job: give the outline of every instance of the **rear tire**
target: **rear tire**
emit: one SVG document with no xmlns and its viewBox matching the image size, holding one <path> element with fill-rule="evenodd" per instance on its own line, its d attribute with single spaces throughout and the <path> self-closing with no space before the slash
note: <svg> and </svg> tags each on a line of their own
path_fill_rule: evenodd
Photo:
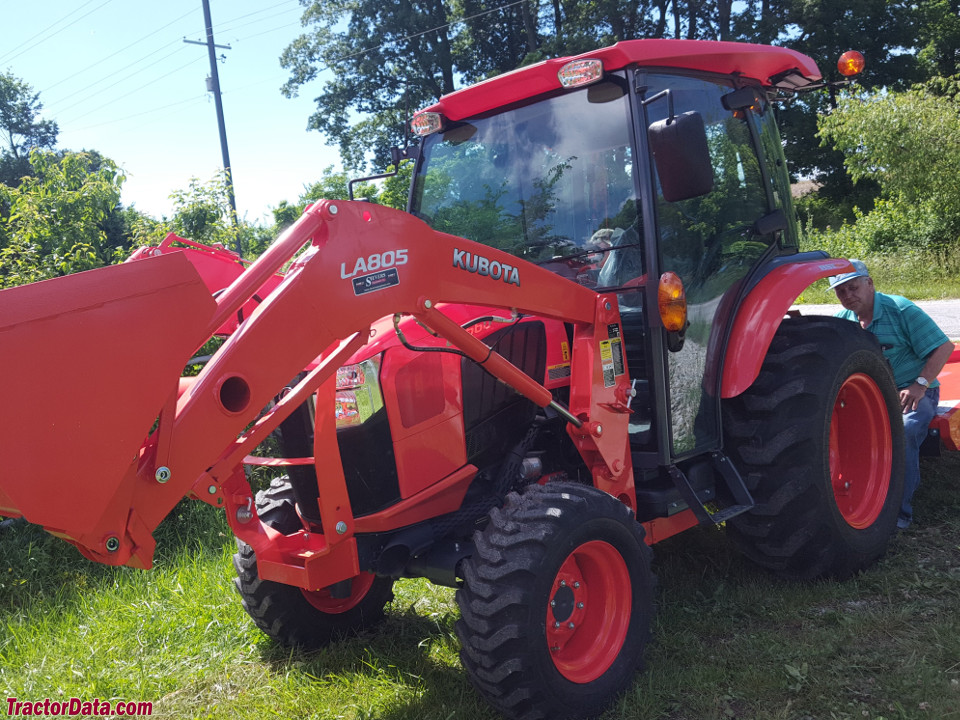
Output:
<svg viewBox="0 0 960 720">
<path fill-rule="evenodd" d="M 843 578 L 863 570 L 883 555 L 895 528 L 903 491 L 903 428 L 897 391 L 891 371 L 874 336 L 849 321 L 830 317 L 784 319 L 773 340 L 757 380 L 745 393 L 724 403 L 724 423 L 727 452 L 739 470 L 758 505 L 728 523 L 729 534 L 746 555 L 760 565 L 790 578 L 808 579 L 825 576 Z"/>
<path fill-rule="evenodd" d="M 522 495 L 510 493 L 502 508 L 492 509 L 488 526 L 474 537 L 476 552 L 463 566 L 464 585 L 455 595 L 462 614 L 456 629 L 462 645 L 461 660 L 474 686 L 495 707 L 508 717 L 522 720 L 576 718 L 597 714 L 630 685 L 640 665 L 650 633 L 655 581 L 650 569 L 651 552 L 644 541 L 644 531 L 625 504 L 592 487 L 566 481 L 529 486 Z"/>
<path fill-rule="evenodd" d="M 235 585 L 242 598 L 243 607 L 262 631 L 284 645 L 317 648 L 336 640 L 351 636 L 380 623 L 384 618 L 384 608 L 393 598 L 393 581 L 370 573 L 362 573 L 352 579 L 350 596 L 343 598 L 334 597 L 327 588 L 311 592 L 294 586 L 260 579 L 252 547 L 237 539 L 238 552 L 233 556 L 236 573 Z M 257 493 L 256 502 L 259 517 L 266 524 L 284 534 L 290 534 L 304 527 L 297 513 L 293 490 L 288 481 L 281 479 L 272 481 L 269 489 Z"/>
</svg>

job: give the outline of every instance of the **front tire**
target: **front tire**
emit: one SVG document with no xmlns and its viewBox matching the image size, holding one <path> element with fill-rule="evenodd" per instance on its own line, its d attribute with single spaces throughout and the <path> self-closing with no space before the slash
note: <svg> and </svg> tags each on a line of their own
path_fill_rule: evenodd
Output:
<svg viewBox="0 0 960 720">
<path fill-rule="evenodd" d="M 578 718 L 598 713 L 628 687 L 641 663 L 649 637 L 655 583 L 650 568 L 651 552 L 644 541 L 644 530 L 627 507 L 609 495 L 589 486 L 564 481 L 529 486 L 522 495 L 510 493 L 502 507 L 491 510 L 489 526 L 475 535 L 476 552 L 463 566 L 464 585 L 455 596 L 462 614 L 456 629 L 462 645 L 461 660 L 474 686 L 494 706 L 508 717 L 524 720 Z"/>
<path fill-rule="evenodd" d="M 784 319 L 774 338 L 757 380 L 746 392 L 724 404 L 725 441 L 728 453 L 738 468 L 758 505 L 727 523 L 730 536 L 749 558 L 774 572 L 791 578 L 848 577 L 866 568 L 883 555 L 894 530 L 903 492 L 903 426 L 897 392 L 889 366 L 874 336 L 845 319 L 825 317 Z"/>
<path fill-rule="evenodd" d="M 254 549 L 237 539 L 238 552 L 234 555 L 235 585 L 242 598 L 243 607 L 261 630 L 285 646 L 298 646 L 312 649 L 322 647 L 333 641 L 354 635 L 384 620 L 384 608 L 393 598 L 393 581 L 370 573 L 362 573 L 353 579 L 348 597 L 337 597 L 326 588 L 314 591 L 259 578 Z M 297 513 L 293 489 L 286 479 L 273 480 L 269 489 L 257 493 L 256 502 L 259 517 L 266 524 L 284 534 L 290 534 L 304 527 Z"/>
</svg>

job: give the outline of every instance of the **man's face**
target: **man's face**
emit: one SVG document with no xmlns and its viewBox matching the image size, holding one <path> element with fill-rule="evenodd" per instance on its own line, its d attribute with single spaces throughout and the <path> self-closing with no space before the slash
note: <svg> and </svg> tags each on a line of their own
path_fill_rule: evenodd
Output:
<svg viewBox="0 0 960 720">
<path fill-rule="evenodd" d="M 845 309 L 851 310 L 858 315 L 872 305 L 874 290 L 872 279 L 868 277 L 859 277 L 848 281 L 836 287 L 835 290 L 837 297 Z"/>
</svg>

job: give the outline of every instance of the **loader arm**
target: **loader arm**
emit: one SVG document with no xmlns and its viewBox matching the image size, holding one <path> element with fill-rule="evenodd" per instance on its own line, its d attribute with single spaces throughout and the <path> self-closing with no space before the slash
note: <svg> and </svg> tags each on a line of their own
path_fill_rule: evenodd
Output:
<svg viewBox="0 0 960 720">
<path fill-rule="evenodd" d="M 358 573 L 352 514 L 336 443 L 334 418 L 318 417 L 316 428 L 317 465 L 322 469 L 320 508 L 325 532 L 283 536 L 259 522 L 252 508 L 253 494 L 243 474 L 243 459 L 308 396 L 320 390 L 320 403 L 333 392 L 336 369 L 370 338 L 372 322 L 393 313 L 413 315 L 496 377 L 542 407 L 554 402 L 551 393 L 442 314 L 442 303 L 465 302 L 560 319 L 573 324 L 569 431 L 599 487 L 632 506 L 635 502 L 627 430 L 629 381 L 622 363 L 614 370 L 609 345 L 620 333 L 616 296 L 597 293 L 506 253 L 433 230 L 407 213 L 362 203 L 323 201 L 312 207 L 214 302 L 200 288 L 196 272 L 174 254 L 147 258 L 126 264 L 148 279 L 172 262 L 178 265 L 183 292 L 166 287 L 163 302 L 127 308 L 120 290 L 109 315 L 90 310 L 83 324 L 98 336 L 124 336 L 133 327 L 149 338 L 181 324 L 185 327 L 162 371 L 137 373 L 137 380 L 99 405 L 82 404 L 69 426 L 36 421 L 24 432 L 8 417 L 4 419 L 5 442 L 0 460 L 0 513 L 24 516 L 74 543 L 86 557 L 105 563 L 150 567 L 154 545 L 151 533 L 181 498 L 188 494 L 225 509 L 236 535 L 256 549 L 263 577 L 311 588 L 348 578 Z M 187 390 L 180 394 L 168 367 L 183 366 L 199 344 L 240 309 L 308 241 L 311 246 L 294 261 L 280 284 L 237 329 Z M 47 463 L 43 449 L 62 447 L 68 437 L 77 451 L 109 415 L 136 416 L 137 426 L 127 434 L 146 436 L 154 417 L 160 420 L 141 445 L 124 444 L 103 448 L 65 474 L 64 463 Z M 21 376 L 4 375 L 6 387 L 41 384 L 64 404 L 81 405 L 75 389 L 55 376 L 32 376 L 27 361 L 34 349 L 4 347 L 3 354 L 21 357 Z M 48 304 L 59 308 L 60 288 L 79 281 L 67 277 L 47 285 Z M 31 287 L 0 292 L 2 317 Z M 272 410 L 262 412 L 290 381 L 307 368 L 313 368 Z M 134 349 L 126 360 L 136 367 L 157 348 Z M 27 318 L 18 324 L 25 336 L 46 318 Z M 93 390 L 107 396 L 112 381 L 101 373 Z M 11 461 L 26 454 L 34 460 L 31 472 Z M 85 366 L 94 366 L 100 352 L 87 347 Z M 109 286 L 116 271 L 108 267 L 99 277 Z M 50 509 L 50 495 L 63 498 L 55 513 Z M 167 301 L 180 313 L 171 318 Z"/>
</svg>

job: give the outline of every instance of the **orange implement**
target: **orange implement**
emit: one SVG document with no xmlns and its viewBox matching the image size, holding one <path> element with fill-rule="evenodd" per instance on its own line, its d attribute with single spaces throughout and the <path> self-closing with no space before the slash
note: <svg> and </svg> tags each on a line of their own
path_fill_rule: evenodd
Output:
<svg viewBox="0 0 960 720">
<path fill-rule="evenodd" d="M 960 450 L 960 347 L 953 351 L 946 365 L 938 376 L 940 384 L 940 399 L 937 414 L 931 423 L 931 428 L 936 429 L 939 433 L 944 446 L 949 450 L 956 451 Z"/>
<path fill-rule="evenodd" d="M 3 394 L 9 411 L 0 415 L 0 431 L 5 447 L 0 488 L 0 515 L 19 515 L 73 540 L 96 526 L 114 498 L 128 467 L 132 464 L 166 400 L 176 392 L 184 362 L 206 339 L 205 332 L 216 306 L 193 266 L 180 254 L 157 256 L 7 290 L 0 294 L 0 345 L 3 361 Z"/>
</svg>

